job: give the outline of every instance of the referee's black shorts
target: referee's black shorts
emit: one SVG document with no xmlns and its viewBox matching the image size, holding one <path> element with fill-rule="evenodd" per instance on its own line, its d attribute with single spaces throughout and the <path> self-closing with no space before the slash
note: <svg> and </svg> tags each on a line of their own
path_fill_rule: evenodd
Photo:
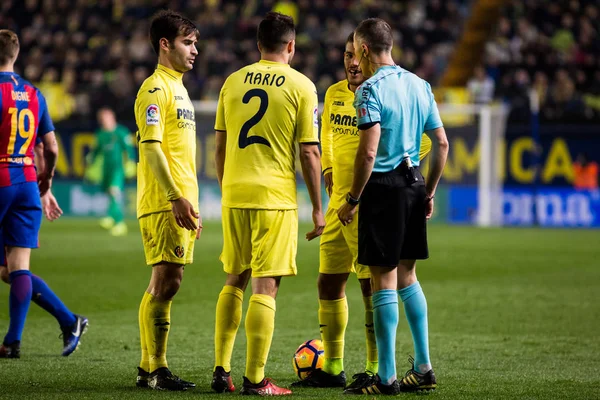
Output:
<svg viewBox="0 0 600 400">
<path fill-rule="evenodd" d="M 410 186 L 405 174 L 399 169 L 384 173 L 373 173 L 366 186 L 361 197 L 358 227 L 358 263 L 369 266 L 377 266 L 388 267 L 397 266 L 400 260 L 428 259 L 428 252 L 425 208 L 425 200 L 426 196 L 424 178 L 417 168 L 415 173 L 419 180 Z"/>
</svg>

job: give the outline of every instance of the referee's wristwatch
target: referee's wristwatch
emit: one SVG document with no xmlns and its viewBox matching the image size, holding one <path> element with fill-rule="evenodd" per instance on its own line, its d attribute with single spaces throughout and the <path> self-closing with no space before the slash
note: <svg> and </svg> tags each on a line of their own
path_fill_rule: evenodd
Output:
<svg viewBox="0 0 600 400">
<path fill-rule="evenodd" d="M 346 202 L 351 205 L 354 206 L 358 205 L 360 201 L 360 198 L 354 198 L 349 191 L 346 196 Z"/>
</svg>

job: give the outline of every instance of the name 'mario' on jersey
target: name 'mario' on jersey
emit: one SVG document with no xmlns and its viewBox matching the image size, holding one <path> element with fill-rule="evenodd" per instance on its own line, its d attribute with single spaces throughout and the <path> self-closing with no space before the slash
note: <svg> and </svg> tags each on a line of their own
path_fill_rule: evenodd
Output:
<svg viewBox="0 0 600 400">
<path fill-rule="evenodd" d="M 24 182 L 37 182 L 37 176 L 34 164 L 34 154 L 33 149 L 40 137 L 55 130 L 47 109 L 46 100 L 38 89 L 15 73 L 9 72 L 0 72 L 0 188 Z"/>
<path fill-rule="evenodd" d="M 304 75 L 283 63 L 262 60 L 230 74 L 221 90 L 214 130 L 227 132 L 227 138 L 222 205 L 232 208 L 274 209 L 297 209 L 295 171 L 296 143 L 318 143 L 318 103 L 315 85 Z"/>
</svg>

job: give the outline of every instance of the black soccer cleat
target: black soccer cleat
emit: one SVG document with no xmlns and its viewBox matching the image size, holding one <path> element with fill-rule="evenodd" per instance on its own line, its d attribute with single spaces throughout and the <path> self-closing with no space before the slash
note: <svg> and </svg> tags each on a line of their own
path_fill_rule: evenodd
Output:
<svg viewBox="0 0 600 400">
<path fill-rule="evenodd" d="M 175 377 L 180 381 L 182 385 L 188 388 L 195 388 L 196 386 L 196 384 L 190 381 L 187 381 L 180 378 L 176 376 Z"/>
<path fill-rule="evenodd" d="M 153 389 L 156 390 L 184 391 L 188 389 L 197 386 L 191 382 L 185 381 L 174 375 L 170 371 L 167 367 L 161 367 L 152 372 L 148 377 L 148 386 Z"/>
<path fill-rule="evenodd" d="M 16 341 L 11 344 L 7 344 L 3 343 L 0 347 L 0 358 L 20 358 L 20 341 Z"/>
<path fill-rule="evenodd" d="M 148 378 L 150 374 L 146 371 L 138 366 L 138 368 L 137 366 L 138 372 L 136 380 L 136 386 L 140 388 L 147 388 L 148 386 Z"/>
<path fill-rule="evenodd" d="M 356 394 L 360 395 L 367 394 L 398 395 L 401 391 L 400 390 L 400 383 L 396 379 L 392 384 L 388 385 L 383 384 L 380 379 L 378 375 L 376 375 L 373 380 L 369 381 L 365 380 L 363 386 L 349 387 L 344 390 L 344 394 Z"/>
<path fill-rule="evenodd" d="M 346 376 L 344 370 L 337 375 L 333 375 L 326 372 L 321 369 L 316 369 L 309 374 L 304 380 L 298 381 L 291 384 L 292 387 L 304 387 L 327 388 L 335 388 L 337 387 L 344 388 L 346 383 Z"/>
<path fill-rule="evenodd" d="M 83 334 L 86 333 L 88 326 L 88 319 L 84 317 L 79 315 L 75 315 L 76 319 L 75 323 L 71 326 L 61 327 L 62 332 L 61 336 L 63 340 L 63 349 L 62 356 L 68 356 L 74 352 L 78 348 L 80 344 L 80 340 Z"/>
<path fill-rule="evenodd" d="M 213 378 L 211 383 L 211 387 L 215 392 L 220 393 L 230 392 L 230 393 L 235 391 L 235 387 L 232 380 L 230 373 L 225 371 L 223 367 L 218 366 L 213 373 Z"/>
<path fill-rule="evenodd" d="M 426 392 L 436 390 L 437 384 L 433 369 L 431 369 L 427 372 L 422 374 L 415 371 L 414 367 L 406 372 L 405 377 L 401 380 L 400 387 L 401 392 Z"/>
<path fill-rule="evenodd" d="M 354 389 L 363 387 L 371 385 L 375 382 L 375 375 L 369 371 L 364 372 L 355 374 L 351 377 L 355 380 L 345 388 L 347 389 Z"/>
</svg>

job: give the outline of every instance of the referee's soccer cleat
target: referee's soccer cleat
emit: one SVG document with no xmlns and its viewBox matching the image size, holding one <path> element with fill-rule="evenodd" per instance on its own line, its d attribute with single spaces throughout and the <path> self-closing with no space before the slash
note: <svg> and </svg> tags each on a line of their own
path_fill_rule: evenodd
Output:
<svg viewBox="0 0 600 400">
<path fill-rule="evenodd" d="M 137 369 L 138 369 L 138 373 L 136 379 L 136 386 L 140 388 L 147 388 L 148 386 L 148 378 L 150 374 L 146 371 L 138 366 Z"/>
<path fill-rule="evenodd" d="M 414 370 L 414 359 L 411 357 L 409 357 L 409 361 L 412 365 L 411 369 L 406 372 L 405 377 L 401 380 L 400 387 L 401 392 L 423 392 L 432 391 L 436 389 L 437 385 L 436 379 L 432 368 L 427 373 L 420 373 Z"/>
<path fill-rule="evenodd" d="M 354 387 L 349 387 L 344 390 L 344 394 L 356 394 L 360 395 L 367 394 L 398 395 L 401 391 L 400 390 L 400 383 L 396 379 L 392 384 L 388 385 L 383 384 L 377 374 L 372 380 L 365 380 L 362 386 L 355 385 L 357 386 L 351 385 Z"/>
<path fill-rule="evenodd" d="M 183 380 L 176 376 L 172 374 L 167 367 L 161 367 L 152 372 L 148 377 L 148 386 L 153 389 L 156 390 L 184 391 L 188 389 L 196 386 L 194 383 Z"/>
<path fill-rule="evenodd" d="M 20 358 L 20 341 L 16 341 L 11 344 L 7 344 L 3 343 L 0 347 L 0 358 Z"/>
<path fill-rule="evenodd" d="M 351 377 L 355 380 L 345 388 L 347 389 L 354 389 L 363 387 L 371 385 L 375 382 L 375 375 L 369 371 L 364 372 L 355 374 Z"/>
<path fill-rule="evenodd" d="M 232 380 L 230 373 L 225 371 L 223 367 L 218 366 L 213 373 L 213 378 L 211 383 L 211 387 L 214 391 L 218 393 L 231 392 L 235 392 L 235 387 Z"/>
<path fill-rule="evenodd" d="M 303 380 L 292 383 L 291 387 L 304 387 L 327 388 L 333 388 L 337 387 L 344 388 L 346 383 L 346 376 L 344 370 L 337 375 L 333 375 L 326 372 L 321 369 L 316 369 L 308 375 L 308 377 Z"/>
<path fill-rule="evenodd" d="M 246 377 L 243 377 L 243 385 L 240 394 L 243 395 L 273 396 L 292 395 L 291 390 L 277 386 L 272 382 L 270 378 L 265 378 L 260 382 L 256 384 L 251 383 Z"/>
<path fill-rule="evenodd" d="M 63 346 L 64 344 L 62 355 L 64 356 L 68 356 L 74 352 L 79 346 L 81 337 L 87 331 L 88 325 L 88 319 L 82 316 L 75 314 L 76 320 L 74 324 L 70 326 L 65 327 L 61 327 L 62 332 L 61 336 L 63 340 Z"/>
</svg>

